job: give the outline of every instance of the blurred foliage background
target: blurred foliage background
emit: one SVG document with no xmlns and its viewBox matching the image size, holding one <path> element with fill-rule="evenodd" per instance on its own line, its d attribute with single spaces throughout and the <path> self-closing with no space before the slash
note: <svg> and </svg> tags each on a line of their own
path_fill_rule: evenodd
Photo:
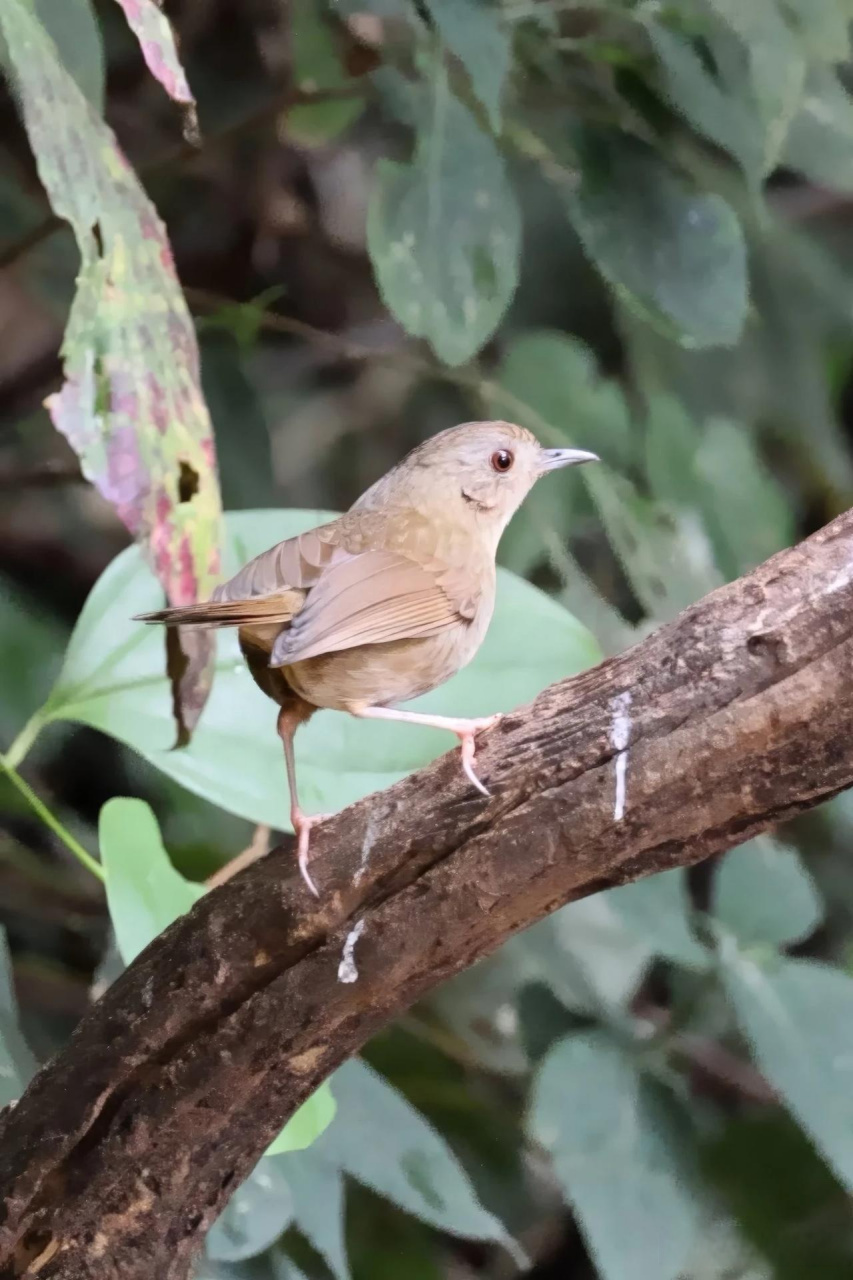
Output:
<svg viewBox="0 0 853 1280">
<path fill-rule="evenodd" d="M 550 442 L 594 448 L 606 464 L 540 484 L 502 542 L 502 602 L 483 659 L 432 703 L 483 713 L 521 702 L 545 684 L 619 650 L 712 588 L 802 537 L 851 504 L 853 395 L 853 106 L 847 89 L 851 0 L 183 0 L 166 5 L 198 112 L 202 137 L 145 66 L 126 0 L 8 0 L 0 18 L 7 88 L 0 99 L 0 740 L 0 913 L 10 960 L 0 967 L 0 1104 L 16 1097 L 36 1062 L 52 1054 L 124 961 L 200 893 L 198 882 L 249 843 L 257 824 L 284 827 L 284 776 L 269 706 L 251 692 L 232 646 L 221 644 L 213 695 L 189 750 L 170 752 L 170 702 L 160 638 L 131 627 L 130 614 L 163 598 L 113 508 L 88 482 L 42 404 L 62 383 L 61 344 L 81 258 L 71 230 L 50 205 L 34 162 L 32 71 L 44 120 L 99 155 L 101 113 L 164 221 L 197 336 L 226 512 L 228 566 L 352 500 L 411 446 L 443 426 L 483 415 L 518 419 Z M 616 1280 L 831 1280 L 853 1274 L 853 806 L 842 795 L 819 811 L 689 874 L 671 873 L 565 908 L 414 1009 L 337 1075 L 275 1155 L 266 1156 L 212 1233 L 198 1277 L 538 1277 Z M 444 738 L 320 716 L 299 743 L 308 807 L 339 807 L 447 749 Z M 51 173 L 90 205 L 103 237 L 126 210 L 67 153 Z M 70 852 L 101 853 L 109 892 Z M 140 382 L 150 371 L 144 346 L 129 357 Z"/>
</svg>

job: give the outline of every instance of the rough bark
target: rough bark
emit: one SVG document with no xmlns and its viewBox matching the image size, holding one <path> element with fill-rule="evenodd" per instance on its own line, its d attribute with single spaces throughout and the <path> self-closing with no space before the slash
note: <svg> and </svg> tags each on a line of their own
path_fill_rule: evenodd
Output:
<svg viewBox="0 0 853 1280">
<path fill-rule="evenodd" d="M 316 833 L 313 868 L 322 896 L 313 902 L 296 874 L 287 844 L 204 898 L 150 947 L 90 1011 L 66 1049 L 38 1075 L 17 1106 L 0 1120 L 0 1276 L 71 1280 L 183 1280 L 204 1232 L 286 1119 L 313 1088 L 372 1034 L 429 989 L 500 945 L 508 936 L 572 899 L 672 866 L 692 863 L 819 802 L 853 783 L 853 516 L 845 515 L 809 540 L 706 598 L 625 654 L 547 690 L 531 705 L 507 716 L 484 740 L 478 762 L 494 798 L 484 801 L 464 782 L 456 753 L 339 815 Z M 358 978 L 339 981 L 339 967 L 348 935 Z M 619 772 L 625 781 L 623 813 L 616 797 Z"/>
</svg>

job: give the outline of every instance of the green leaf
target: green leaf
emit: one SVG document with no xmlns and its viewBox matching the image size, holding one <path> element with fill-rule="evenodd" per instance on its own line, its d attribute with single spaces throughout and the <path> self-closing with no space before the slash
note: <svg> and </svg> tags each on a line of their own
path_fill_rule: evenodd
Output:
<svg viewBox="0 0 853 1280">
<path fill-rule="evenodd" d="M 802 101 L 806 66 L 805 59 L 792 31 L 785 21 L 775 0 L 750 0 L 750 4 L 742 4 L 740 0 L 709 0 L 710 6 L 718 16 L 742 41 L 749 57 L 754 105 L 763 129 L 763 172 L 768 173 L 778 162 L 791 123 Z"/>
<path fill-rule="evenodd" d="M 6 743 L 43 700 L 57 671 L 65 639 L 62 627 L 33 601 L 21 594 L 9 579 L 0 575 L 0 669 L 3 673 L 3 695 L 0 701 L 0 742 Z"/>
<path fill-rule="evenodd" d="M 63 342 L 65 384 L 47 403 L 53 420 L 80 456 L 82 469 L 136 537 L 141 540 L 172 604 L 188 603 L 209 593 L 218 579 L 221 512 L 210 421 L 200 388 L 196 336 L 177 280 L 165 229 L 112 135 L 63 66 L 56 46 L 24 0 L 7 0 L 0 8 L 0 27 L 10 51 L 18 97 L 40 175 L 55 213 L 71 223 L 82 259 L 76 295 Z M 214 649 L 211 638 L 197 631 L 176 639 L 180 652 L 174 655 L 177 718 L 181 741 L 190 732 L 208 693 Z"/>
<path fill-rule="evenodd" d="M 236 1192 L 207 1235 L 205 1245 L 206 1257 L 215 1263 L 235 1263 L 257 1256 L 275 1242 L 293 1220 L 293 1203 L 288 1182 L 276 1164 L 263 1159 Z"/>
<path fill-rule="evenodd" d="M 850 23 L 853 18 L 853 4 L 848 0 L 781 0 L 782 8 L 786 13 L 802 44 L 814 57 L 833 63 L 847 62 L 850 50 Z"/>
<path fill-rule="evenodd" d="M 853 979 L 841 971 L 811 960 L 777 959 L 763 967 L 730 944 L 722 947 L 724 982 L 740 1026 L 751 1045 L 760 1070 L 783 1097 L 784 1101 L 846 1187 L 853 1190 Z"/>
<path fill-rule="evenodd" d="M 691 1182 L 691 1170 L 664 1093 L 640 1075 L 630 1059 L 606 1032 L 571 1035 L 551 1048 L 534 1083 L 528 1126 L 531 1136 L 551 1153 L 557 1178 L 572 1205 L 603 1280 L 673 1280 L 680 1275 L 698 1230 L 699 1208 Z"/>
<path fill-rule="evenodd" d="M 170 751 L 170 699 L 158 630 L 131 621 L 131 615 L 158 607 L 159 591 L 137 550 L 131 547 L 116 558 L 96 584 L 79 618 L 67 650 L 65 666 L 45 708 L 44 720 L 73 720 L 100 729 L 127 743 L 174 779 L 228 811 L 278 829 L 289 829 L 287 788 L 281 746 L 275 730 L 275 707 L 255 686 L 242 660 L 234 633 L 221 634 L 213 693 L 191 744 L 183 751 Z M 599 660 L 598 647 L 589 632 L 550 597 L 505 571 L 500 571 L 496 610 L 486 641 L 472 664 L 441 688 L 412 704 L 437 713 L 472 715 L 508 710 L 535 696 L 549 682 L 577 673 Z M 413 726 L 362 722 L 338 713 L 320 713 L 299 733 L 296 750 L 301 802 L 309 812 L 335 809 L 384 787 L 451 748 L 447 734 Z M 230 514 L 227 520 L 227 561 L 231 571 L 271 545 L 332 518 L 328 512 L 271 510 Z"/>
<path fill-rule="evenodd" d="M 652 47 L 661 65 L 664 95 L 675 110 L 681 113 L 694 128 L 733 156 L 748 176 L 760 177 L 765 169 L 761 133 L 751 104 L 738 94 L 730 76 L 724 79 L 712 74 L 690 40 L 657 21 L 649 20 L 645 24 Z"/>
<path fill-rule="evenodd" d="M 475 1239 L 494 1240 L 513 1247 L 502 1224 L 480 1205 L 468 1177 L 441 1137 L 397 1091 L 362 1061 L 352 1059 L 335 1073 L 332 1084 L 341 1109 L 338 1120 L 318 1141 L 311 1154 L 320 1156 L 416 1217 L 454 1235 Z M 291 1180 L 297 1180 L 299 1166 L 296 1162 Z"/>
<path fill-rule="evenodd" d="M 761 460 L 748 429 L 721 418 L 712 418 L 700 432 L 679 403 L 668 397 L 654 397 L 650 402 L 646 436 L 646 468 L 652 493 L 685 520 L 700 514 L 717 563 L 727 580 L 740 576 L 795 540 L 793 513 L 782 489 Z"/>
<path fill-rule="evenodd" d="M 486 109 L 492 129 L 496 132 L 500 132 L 501 96 L 509 69 L 511 46 L 510 38 L 500 23 L 498 11 L 483 0 L 426 0 L 426 6 L 444 43 L 461 61 L 469 74 L 474 92 Z"/>
<path fill-rule="evenodd" d="M 546 983 L 555 995 L 568 1009 L 579 1012 L 599 1012 L 603 1009 L 624 1007 L 636 992 L 654 954 L 654 942 L 626 929 L 623 921 L 605 893 L 568 905 L 506 944 L 519 967 L 519 985 L 535 981 Z"/>
<path fill-rule="evenodd" d="M 531 330 L 509 342 L 499 370 L 499 384 L 518 404 L 505 406 L 505 411 L 518 410 L 523 419 L 525 406 L 535 412 L 526 424 L 535 430 L 541 418 L 576 446 L 593 450 L 613 466 L 628 465 L 633 451 L 632 426 L 624 395 L 617 381 L 601 377 L 593 352 L 578 339 L 555 331 Z M 496 406 L 501 404 L 499 394 L 495 396 Z"/>
<path fill-rule="evenodd" d="M 344 1235 L 344 1179 L 339 1165 L 323 1157 L 316 1145 L 300 1154 L 297 1160 L 279 1159 L 279 1167 L 288 1179 L 292 1196 L 294 1224 L 321 1255 L 337 1280 L 351 1280 Z M 341 1117 L 340 1123 L 346 1123 L 345 1117 Z"/>
<path fill-rule="evenodd" d="M 686 874 L 684 868 L 675 868 L 608 891 L 604 896 L 609 906 L 622 921 L 626 929 L 641 939 L 647 939 L 657 955 L 692 969 L 706 969 L 710 961 L 709 952 L 698 941 L 690 927 L 690 907 L 687 895 Z"/>
<path fill-rule="evenodd" d="M 427 339 L 440 359 L 457 366 L 473 356 L 493 334 L 507 308 L 517 284 L 520 243 L 520 217 L 514 193 L 506 178 L 503 163 L 492 139 L 480 129 L 471 115 L 451 93 L 443 68 L 433 74 L 431 109 L 420 113 L 415 153 L 411 164 L 379 162 L 368 214 L 368 244 L 379 288 L 386 304 L 410 334 Z"/>
<path fill-rule="evenodd" d="M 332 1122 L 336 1114 L 337 1106 L 328 1082 L 324 1082 L 301 1106 L 294 1114 L 267 1150 L 266 1155 L 271 1156 L 304 1149 L 310 1147 Z"/>
<path fill-rule="evenodd" d="M 37 1063 L 19 1028 L 17 1004 L 14 991 L 11 960 L 5 930 L 0 926 L 0 1109 L 19 1098 L 37 1069 Z"/>
<path fill-rule="evenodd" d="M 100 849 L 106 876 L 107 903 L 119 950 L 125 965 L 129 964 L 172 922 L 187 912 L 204 893 L 204 886 L 188 881 L 175 870 L 162 843 L 157 819 L 145 801 L 127 798 L 115 798 L 108 801 L 101 810 L 99 825 Z"/>
<path fill-rule="evenodd" d="M 712 910 L 714 917 L 737 937 L 742 945 L 765 944 L 783 946 L 802 941 L 811 935 L 823 920 L 823 907 L 817 888 L 796 850 L 766 836 L 759 836 L 727 854 L 716 875 Z"/>
<path fill-rule="evenodd" d="M 343 65 L 332 30 L 326 18 L 326 7 L 317 0 L 294 0 L 290 7 L 290 22 L 293 74 L 297 87 L 315 91 L 340 88 L 350 80 Z M 286 113 L 287 136 L 304 145 L 316 145 L 330 142 L 337 137 L 357 119 L 364 109 L 365 99 L 355 96 L 350 99 L 292 107 Z"/>
<path fill-rule="evenodd" d="M 104 53 L 98 23 L 90 0 L 33 0 L 32 7 L 37 18 L 60 52 L 63 64 L 81 92 L 97 113 L 102 114 L 104 105 L 105 71 Z"/>
<path fill-rule="evenodd" d="M 853 103 L 834 69 L 823 67 L 811 68 L 801 109 L 791 125 L 784 152 L 784 162 L 809 178 L 834 190 L 853 191 Z"/>
<path fill-rule="evenodd" d="M 617 297 L 682 345 L 693 348 L 733 345 L 741 333 L 747 306 L 746 248 L 735 212 L 720 196 L 695 189 L 652 147 L 632 137 L 602 128 L 585 127 L 578 129 L 576 141 L 580 170 L 580 186 L 566 196 L 569 213 L 588 255 L 615 290 Z"/>
<path fill-rule="evenodd" d="M 711 542 L 695 511 L 669 511 L 643 496 L 626 477 L 609 472 L 606 467 L 597 467 L 585 478 L 610 542 L 639 601 L 651 618 L 667 621 L 721 583 Z"/>
</svg>

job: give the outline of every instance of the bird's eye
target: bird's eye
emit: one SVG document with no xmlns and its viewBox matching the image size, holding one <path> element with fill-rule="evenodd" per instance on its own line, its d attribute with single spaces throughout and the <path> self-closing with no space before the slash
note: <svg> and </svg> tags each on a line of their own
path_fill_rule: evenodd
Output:
<svg viewBox="0 0 853 1280">
<path fill-rule="evenodd" d="M 511 451 L 505 449 L 501 449 L 494 452 L 491 457 L 491 464 L 493 469 L 497 472 L 504 473 L 510 470 L 514 461 L 514 456 Z"/>
</svg>

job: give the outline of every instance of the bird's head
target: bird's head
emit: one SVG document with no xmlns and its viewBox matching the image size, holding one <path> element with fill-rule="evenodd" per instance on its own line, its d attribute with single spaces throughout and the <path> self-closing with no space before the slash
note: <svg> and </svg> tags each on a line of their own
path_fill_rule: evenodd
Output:
<svg viewBox="0 0 853 1280">
<path fill-rule="evenodd" d="M 431 507 L 440 513 L 443 509 L 450 518 L 466 512 L 484 528 L 493 530 L 496 543 L 511 518 L 537 480 L 549 471 L 598 459 L 594 453 L 570 448 L 543 448 L 531 432 L 520 426 L 503 421 L 479 421 L 459 425 L 437 434 L 415 448 L 388 476 L 398 493 L 408 491 L 409 499 L 422 510 Z"/>
</svg>

